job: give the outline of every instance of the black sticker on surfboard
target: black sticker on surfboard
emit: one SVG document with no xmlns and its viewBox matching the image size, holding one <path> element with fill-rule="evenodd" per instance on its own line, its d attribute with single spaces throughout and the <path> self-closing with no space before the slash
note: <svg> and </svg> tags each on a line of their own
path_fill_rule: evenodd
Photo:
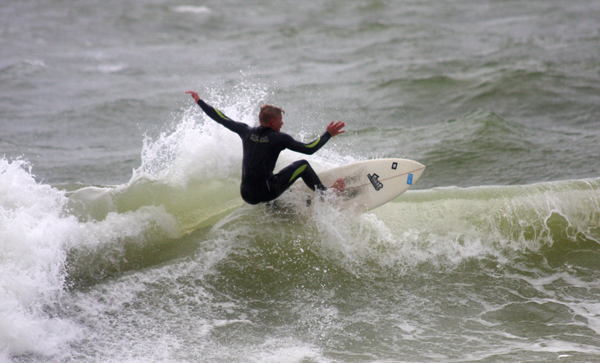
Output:
<svg viewBox="0 0 600 363">
<path fill-rule="evenodd" d="M 378 180 L 379 176 L 378 175 L 374 173 L 373 175 L 369 174 L 367 176 L 369 180 L 372 184 L 376 191 L 378 191 L 382 189 L 384 185 Z"/>
<path fill-rule="evenodd" d="M 394 170 L 398 169 L 397 168 L 398 163 L 397 162 L 393 162 L 392 167 L 390 167 Z"/>
</svg>

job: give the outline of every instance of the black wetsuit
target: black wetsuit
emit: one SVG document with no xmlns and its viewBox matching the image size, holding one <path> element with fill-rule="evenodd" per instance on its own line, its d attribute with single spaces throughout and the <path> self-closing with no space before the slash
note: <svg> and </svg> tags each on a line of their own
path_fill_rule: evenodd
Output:
<svg viewBox="0 0 600 363">
<path fill-rule="evenodd" d="M 272 201 L 278 197 L 294 183 L 300 176 L 309 188 L 322 190 L 326 189 L 310 165 L 306 160 L 299 160 L 284 168 L 277 174 L 273 174 L 276 162 L 281 151 L 286 149 L 306 154 L 312 154 L 318 150 L 332 137 L 327 131 L 316 140 L 307 144 L 295 140 L 289 135 L 263 126 L 251 127 L 243 123 L 234 121 L 230 119 L 218 110 L 205 103 L 202 99 L 197 103 L 209 117 L 239 135 L 243 144 L 243 154 L 242 177 L 240 189 L 242 198 L 249 204 L 255 204 Z"/>
</svg>

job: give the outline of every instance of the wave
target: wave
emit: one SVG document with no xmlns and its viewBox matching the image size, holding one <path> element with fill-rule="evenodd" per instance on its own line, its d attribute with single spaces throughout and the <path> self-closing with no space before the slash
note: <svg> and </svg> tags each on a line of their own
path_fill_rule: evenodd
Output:
<svg viewBox="0 0 600 363">
<path fill-rule="evenodd" d="M 88 186 L 68 191 L 35 181 L 29 161 L 0 159 L 0 352 L 8 354 L 36 353 L 51 354 L 86 334 L 82 327 L 67 318 L 62 305 L 65 294 L 85 289 L 106 279 L 183 258 L 202 262 L 207 280 L 242 279 L 236 288 L 259 291 L 265 286 L 278 287 L 272 281 L 276 275 L 283 284 L 293 281 L 306 286 L 318 284 L 328 278 L 343 279 L 364 275 L 385 279 L 418 271 L 444 271 L 465 268 L 495 268 L 520 265 L 546 269 L 563 264 L 575 265 L 583 275 L 594 274 L 600 236 L 600 179 L 571 180 L 527 185 L 435 188 L 408 192 L 391 202 L 367 214 L 342 209 L 332 200 L 315 201 L 309 214 L 243 204 L 239 196 L 241 145 L 237 136 L 208 119 L 195 106 L 182 111 L 177 120 L 154 139 L 147 137 L 144 141 L 141 166 L 134 171 L 129 182 L 114 186 Z M 508 148 L 519 142 L 505 136 L 514 133 L 523 134 L 530 131 L 489 113 L 476 113 L 457 121 L 449 121 L 439 132 L 456 133 L 456 125 L 465 130 L 458 142 L 485 139 L 473 147 Z M 249 123 L 254 123 L 253 103 L 218 98 L 214 103 L 233 118 Z M 315 169 L 322 170 L 356 160 L 326 150 L 309 158 Z M 298 156 L 282 153 L 279 165 L 286 165 Z M 283 196 L 284 202 L 299 203 L 298 195 L 292 192 Z M 265 97 L 260 89 L 248 97 L 255 99 Z M 429 154 L 429 162 L 446 156 Z"/>
<path fill-rule="evenodd" d="M 216 275 L 212 279 L 241 277 L 248 284 L 248 273 L 255 274 L 253 283 L 244 288 L 272 286 L 273 272 L 283 282 L 317 283 L 324 272 L 342 278 L 367 274 L 386 279 L 419 271 L 443 271 L 468 268 L 552 269 L 566 264 L 577 268 L 582 277 L 598 274 L 595 264 L 600 248 L 600 179 L 575 180 L 527 185 L 461 188 L 453 187 L 408 192 L 391 202 L 365 215 L 341 209 L 329 201 L 317 201 L 311 214 L 240 204 L 235 178 L 171 178 L 157 178 L 165 169 L 155 169 L 154 180 L 140 171 L 127 185 L 112 187 L 86 187 L 74 192 L 67 192 L 36 182 L 29 162 L 0 160 L 0 184 L 1 205 L 0 242 L 2 246 L 0 292 L 2 296 L 0 342 L 12 354 L 27 352 L 51 352 L 83 334 L 82 327 L 60 316 L 62 296 L 71 289 L 78 289 L 127 270 L 146 268 L 175 258 L 186 257 L 210 262 L 204 270 Z M 283 197 L 291 200 L 295 196 L 291 193 Z"/>
<path fill-rule="evenodd" d="M 433 244 L 434 248 L 427 250 L 437 255 L 440 251 L 445 260 L 454 256 L 462 261 L 471 255 L 483 257 L 488 254 L 509 263 L 515 258 L 529 258 L 531 253 L 538 255 L 547 253 L 550 249 L 563 251 L 579 248 L 583 245 L 597 246 L 600 240 L 598 227 L 600 220 L 600 179 L 587 179 L 545 183 L 519 186 L 498 186 L 461 188 L 453 187 L 414 192 L 406 195 L 403 202 L 392 203 L 384 208 L 393 209 L 390 215 L 382 210 L 380 218 L 390 228 L 398 228 L 398 232 L 408 226 L 419 233 L 407 241 L 414 244 L 429 245 L 434 241 L 441 241 Z M 403 217 L 399 221 L 396 216 Z"/>
<path fill-rule="evenodd" d="M 244 207 L 218 222 L 211 233 L 228 237 L 237 248 L 234 256 L 225 258 L 224 266 L 232 265 L 237 270 L 253 269 L 262 262 L 279 276 L 307 278 L 297 270 L 301 265 L 306 274 L 315 268 L 322 270 L 343 270 L 352 274 L 374 274 L 379 278 L 410 274 L 416 271 L 433 271 L 442 272 L 464 268 L 473 264 L 479 268 L 488 264 L 495 270 L 506 266 L 527 266 L 537 269 L 548 269 L 565 264 L 580 266 L 585 273 L 595 274 L 594 263 L 600 248 L 600 179 L 589 179 L 516 186 L 501 186 L 462 188 L 455 187 L 407 192 L 395 200 L 368 213 L 363 214 L 338 208 L 331 201 L 315 202 L 309 215 L 260 207 Z M 293 200 L 294 196 L 289 194 L 282 199 Z"/>
</svg>

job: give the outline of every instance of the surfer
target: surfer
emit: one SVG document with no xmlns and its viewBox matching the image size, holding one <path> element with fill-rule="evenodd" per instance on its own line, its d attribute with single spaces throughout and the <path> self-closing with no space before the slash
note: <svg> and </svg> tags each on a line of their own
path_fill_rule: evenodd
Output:
<svg viewBox="0 0 600 363">
<path fill-rule="evenodd" d="M 340 121 L 330 123 L 327 127 L 325 133 L 311 143 L 301 143 L 289 135 L 280 131 L 283 124 L 282 119 L 284 111 L 280 108 L 269 105 L 261 106 L 259 117 L 260 127 L 251 127 L 243 123 L 232 120 L 218 110 L 207 104 L 193 91 L 186 91 L 207 115 L 220 124 L 239 135 L 242 140 L 243 146 L 242 179 L 240 189 L 243 200 L 250 204 L 257 204 L 263 202 L 269 202 L 277 198 L 295 182 L 298 178 L 302 178 L 305 184 L 313 191 L 323 192 L 327 189 L 306 160 L 300 160 L 293 163 L 274 174 L 273 171 L 280 152 L 286 149 L 310 155 L 317 151 L 332 137 L 344 132 L 345 123 Z M 345 182 L 343 178 L 339 178 L 331 187 L 339 193 L 345 189 Z"/>
</svg>

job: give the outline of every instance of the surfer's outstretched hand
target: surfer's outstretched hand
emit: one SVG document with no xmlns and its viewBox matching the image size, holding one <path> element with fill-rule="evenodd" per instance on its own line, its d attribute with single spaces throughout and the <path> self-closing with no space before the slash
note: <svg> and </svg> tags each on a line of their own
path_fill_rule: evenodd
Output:
<svg viewBox="0 0 600 363">
<path fill-rule="evenodd" d="M 200 100 L 199 96 L 196 92 L 192 91 L 187 91 L 186 93 L 191 95 L 191 96 L 194 100 L 196 103 Z"/>
<path fill-rule="evenodd" d="M 345 127 L 345 123 L 341 121 L 335 122 L 332 121 L 327 127 L 326 131 L 332 136 L 332 137 L 345 132 L 342 128 Z"/>
</svg>

